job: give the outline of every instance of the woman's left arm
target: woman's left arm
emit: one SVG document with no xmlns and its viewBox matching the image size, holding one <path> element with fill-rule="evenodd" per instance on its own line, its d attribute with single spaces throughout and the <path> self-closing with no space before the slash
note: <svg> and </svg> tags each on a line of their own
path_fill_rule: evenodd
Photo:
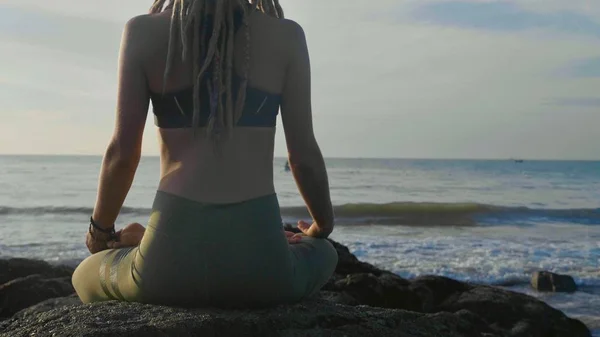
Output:
<svg viewBox="0 0 600 337">
<path fill-rule="evenodd" d="M 142 60 L 144 41 L 143 33 L 144 17 L 140 16 L 132 19 L 127 23 L 123 32 L 119 56 L 118 79 L 118 91 L 115 128 L 104 156 L 99 179 L 97 198 L 92 217 L 94 222 L 100 227 L 106 229 L 112 228 L 132 184 L 141 155 L 142 141 L 149 105 L 149 91 Z"/>
</svg>

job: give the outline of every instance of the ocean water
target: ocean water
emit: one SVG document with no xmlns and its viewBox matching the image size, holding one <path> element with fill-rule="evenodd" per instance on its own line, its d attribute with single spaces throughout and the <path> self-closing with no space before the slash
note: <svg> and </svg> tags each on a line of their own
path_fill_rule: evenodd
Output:
<svg viewBox="0 0 600 337">
<path fill-rule="evenodd" d="M 408 277 L 429 274 L 445 275 L 462 280 L 499 285 L 536 296 L 570 315 L 581 319 L 600 336 L 600 162 L 550 161 L 526 161 L 519 163 L 509 160 L 490 161 L 379 159 L 327 159 L 327 165 L 338 224 L 332 238 L 346 244 L 361 259 Z M 0 156 L 0 257 L 14 256 L 40 258 L 53 262 L 74 264 L 89 255 L 83 241 L 94 202 L 101 157 L 89 156 Z M 157 157 L 144 157 L 117 224 L 146 221 L 158 182 L 159 162 Z M 275 161 L 275 183 L 285 221 L 292 222 L 308 216 L 290 173 L 284 171 L 284 158 Z M 573 275 L 581 290 L 573 294 L 539 294 L 528 287 L 530 273 L 540 269 Z"/>
</svg>

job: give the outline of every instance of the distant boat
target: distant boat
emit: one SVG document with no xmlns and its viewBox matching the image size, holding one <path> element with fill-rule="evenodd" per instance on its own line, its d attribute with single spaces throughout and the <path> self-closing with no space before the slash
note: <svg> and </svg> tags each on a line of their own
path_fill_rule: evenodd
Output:
<svg viewBox="0 0 600 337">
<path fill-rule="evenodd" d="M 286 172 L 289 172 L 291 170 L 290 166 L 289 161 L 286 161 L 285 166 L 284 168 Z"/>
<path fill-rule="evenodd" d="M 517 163 L 522 163 L 525 161 L 521 159 L 515 159 L 514 162 Z"/>
</svg>

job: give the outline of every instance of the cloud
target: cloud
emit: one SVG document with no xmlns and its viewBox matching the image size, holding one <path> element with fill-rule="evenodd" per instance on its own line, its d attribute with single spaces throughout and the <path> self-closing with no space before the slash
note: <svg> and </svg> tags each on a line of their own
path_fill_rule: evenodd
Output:
<svg viewBox="0 0 600 337">
<path fill-rule="evenodd" d="M 56 15 L 74 17 L 84 19 L 101 20 L 114 23 L 123 24 L 130 18 L 137 15 L 146 13 L 152 3 L 152 0 L 130 0 L 126 1 L 118 0 L 87 1 L 75 0 L 53 0 L 49 1 L 31 0 L 3 0 L 1 1 L 3 7 L 10 7 L 39 12 L 45 15 Z"/>
<path fill-rule="evenodd" d="M 97 19 L 72 16 L 36 9 L 32 9 L 2 4 L 0 8 L 0 36 L 3 40 L 38 46 L 43 46 L 49 49 L 79 54 L 89 58 L 100 59 L 117 56 L 119 44 L 114 42 L 119 41 L 123 25 L 113 22 Z"/>
<path fill-rule="evenodd" d="M 576 78 L 600 78 L 600 57 L 595 57 L 591 58 L 588 58 L 571 62 L 567 67 L 565 67 L 559 71 L 559 75 Z"/>
<path fill-rule="evenodd" d="M 566 10 L 550 12 L 544 12 L 529 10 L 521 7 L 516 3 L 507 1 L 479 2 L 462 2 L 437 2 L 427 3 L 416 8 L 413 13 L 414 17 L 419 20 L 448 26 L 486 30 L 493 32 L 517 32 L 525 30 L 548 29 L 559 32 L 600 38 L 600 24 L 594 18 L 578 12 Z"/>
<path fill-rule="evenodd" d="M 562 98 L 556 99 L 551 102 L 554 105 L 562 107 L 568 107 L 591 108 L 596 108 L 600 107 L 600 97 L 577 97 L 575 98 Z"/>
<path fill-rule="evenodd" d="M 493 0 L 496 1 L 511 1 L 516 5 L 528 11 L 539 13 L 549 13 L 572 12 L 582 14 L 595 21 L 600 23 L 600 2 L 592 0 L 571 0 L 567 1 L 563 0 L 543 0 L 533 1 L 511 0 Z"/>
</svg>

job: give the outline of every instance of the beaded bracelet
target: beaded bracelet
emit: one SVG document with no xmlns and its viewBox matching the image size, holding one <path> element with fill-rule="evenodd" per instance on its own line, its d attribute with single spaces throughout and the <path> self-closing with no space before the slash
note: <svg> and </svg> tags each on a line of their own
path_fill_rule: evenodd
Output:
<svg viewBox="0 0 600 337">
<path fill-rule="evenodd" d="M 96 230 L 102 233 L 107 234 L 109 235 L 109 239 L 106 241 L 110 241 L 118 239 L 117 238 L 114 225 L 109 229 L 105 229 L 99 226 L 93 219 L 93 217 L 90 217 L 89 232 L 93 239 L 97 239 L 94 235 L 92 229 L 92 227 Z"/>
</svg>

